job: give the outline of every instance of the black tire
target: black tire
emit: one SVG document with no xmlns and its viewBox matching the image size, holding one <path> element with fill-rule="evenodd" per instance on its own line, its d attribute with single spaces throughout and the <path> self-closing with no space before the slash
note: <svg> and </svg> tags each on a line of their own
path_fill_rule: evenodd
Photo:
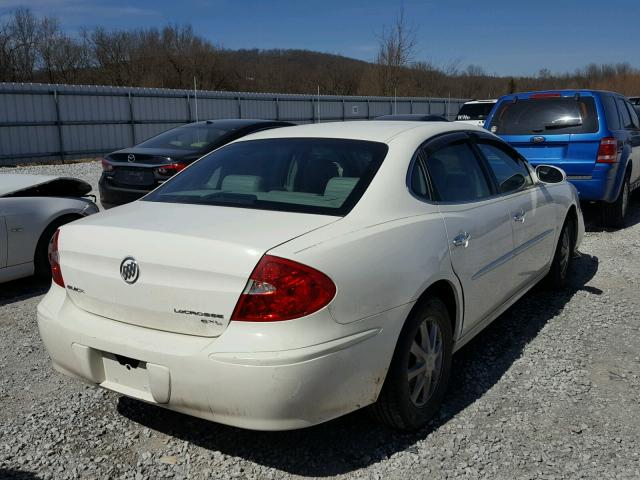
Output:
<svg viewBox="0 0 640 480">
<path fill-rule="evenodd" d="M 626 174 L 617 199 L 612 203 L 605 203 L 603 210 L 603 221 L 605 226 L 611 228 L 620 229 L 626 227 L 626 220 L 629 208 L 630 196 L 630 181 L 629 174 Z"/>
<path fill-rule="evenodd" d="M 575 247 L 575 221 L 569 216 L 565 221 L 560 234 L 554 255 L 550 270 L 544 280 L 545 286 L 550 289 L 558 289 L 562 288 L 566 285 L 572 265 Z"/>
<path fill-rule="evenodd" d="M 452 350 L 453 344 L 450 318 L 446 307 L 438 298 L 430 296 L 422 300 L 411 313 L 402 329 L 388 373 L 377 401 L 371 408 L 373 414 L 376 419 L 395 430 L 406 431 L 413 431 L 422 427 L 433 417 L 440 405 L 447 388 L 451 369 Z M 434 357 L 428 359 L 425 355 L 423 364 L 417 364 L 418 357 L 413 352 L 414 342 L 419 346 L 423 339 L 422 335 L 422 324 L 432 333 L 437 332 L 431 337 L 440 339 L 441 354 L 439 363 Z M 419 390 L 421 380 L 427 386 L 422 395 L 418 395 L 414 401 L 411 394 Z M 423 365 L 425 372 L 409 380 L 410 370 L 419 371 Z M 438 371 L 437 377 L 426 380 L 428 366 L 433 366 L 432 374 Z M 434 331 L 432 325 L 437 325 L 438 330 Z M 438 345 L 437 340 L 429 344 Z M 437 347 L 430 352 L 438 351 Z M 424 376 L 425 380 L 420 379 Z"/>
<path fill-rule="evenodd" d="M 48 255 L 49 244 L 53 235 L 58 228 L 81 217 L 74 215 L 66 215 L 55 220 L 45 228 L 38 241 L 34 256 L 34 274 L 39 280 L 46 281 L 51 281 L 51 270 Z"/>
</svg>

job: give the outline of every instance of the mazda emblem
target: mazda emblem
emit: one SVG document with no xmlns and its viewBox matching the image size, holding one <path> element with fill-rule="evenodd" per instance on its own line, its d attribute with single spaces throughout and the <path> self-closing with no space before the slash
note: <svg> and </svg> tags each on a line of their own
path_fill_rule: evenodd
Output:
<svg viewBox="0 0 640 480">
<path fill-rule="evenodd" d="M 128 162 L 134 162 L 135 160 L 135 155 L 133 154 L 129 154 L 127 157 Z"/>
<path fill-rule="evenodd" d="M 547 139 L 543 136 L 533 136 L 531 139 L 532 143 L 544 143 L 546 140 Z"/>
<path fill-rule="evenodd" d="M 127 257 L 121 262 L 120 269 L 120 274 L 122 278 L 126 283 L 131 284 L 135 283 L 138 279 L 139 275 L 139 267 L 137 261 L 132 257 Z"/>
</svg>

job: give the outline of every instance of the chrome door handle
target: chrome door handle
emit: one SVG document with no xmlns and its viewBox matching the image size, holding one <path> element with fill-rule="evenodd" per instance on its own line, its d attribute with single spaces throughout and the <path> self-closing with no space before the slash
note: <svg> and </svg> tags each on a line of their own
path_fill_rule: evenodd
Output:
<svg viewBox="0 0 640 480">
<path fill-rule="evenodd" d="M 471 236 L 469 233 L 465 232 L 459 234 L 453 239 L 452 244 L 453 246 L 458 247 L 462 246 L 462 247 L 466 248 L 468 247 Z"/>
<path fill-rule="evenodd" d="M 521 223 L 525 223 L 525 220 L 526 214 L 522 212 L 513 216 L 513 220 L 516 222 Z"/>
</svg>

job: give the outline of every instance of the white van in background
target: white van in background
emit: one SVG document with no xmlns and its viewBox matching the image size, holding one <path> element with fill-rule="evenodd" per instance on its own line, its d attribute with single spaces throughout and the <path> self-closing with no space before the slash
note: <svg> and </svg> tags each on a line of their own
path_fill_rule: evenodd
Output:
<svg viewBox="0 0 640 480">
<path fill-rule="evenodd" d="M 496 99 L 489 99 L 485 100 L 474 100 L 464 103 L 460 109 L 456 117 L 456 121 L 463 123 L 484 127 L 485 118 L 486 119 L 497 101 Z"/>
</svg>

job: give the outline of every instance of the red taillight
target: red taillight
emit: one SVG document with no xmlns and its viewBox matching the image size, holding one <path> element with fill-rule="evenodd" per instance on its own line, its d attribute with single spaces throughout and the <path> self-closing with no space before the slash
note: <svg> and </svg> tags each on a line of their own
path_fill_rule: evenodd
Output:
<svg viewBox="0 0 640 480">
<path fill-rule="evenodd" d="M 610 137 L 602 138 L 598 149 L 596 163 L 616 163 L 618 160 L 618 142 L 616 138 Z"/>
<path fill-rule="evenodd" d="M 187 164 L 183 163 L 176 162 L 171 164 L 162 166 L 157 169 L 158 173 L 162 175 L 167 175 L 165 176 L 173 175 L 177 173 L 186 168 Z"/>
<path fill-rule="evenodd" d="M 106 159 L 103 158 L 101 161 L 103 171 L 108 172 L 110 172 L 114 170 L 114 166 Z"/>
<path fill-rule="evenodd" d="M 559 97 L 562 95 L 559 93 L 540 93 L 538 94 L 534 94 L 529 97 L 531 99 L 537 99 L 552 98 Z"/>
<path fill-rule="evenodd" d="M 51 267 L 52 278 L 53 282 L 60 286 L 64 288 L 65 287 L 60 265 L 59 260 L 58 242 L 59 236 L 59 230 L 56 230 L 53 236 L 49 245 L 48 254 L 49 260 Z"/>
<path fill-rule="evenodd" d="M 332 280 L 324 274 L 312 268 L 293 261 L 278 257 L 266 255 L 261 259 L 251 275 L 246 287 L 240 297 L 230 320 L 245 321 L 258 321 L 263 322 L 288 320 L 306 316 L 319 310 L 328 304 L 335 296 L 336 288 Z"/>
</svg>

